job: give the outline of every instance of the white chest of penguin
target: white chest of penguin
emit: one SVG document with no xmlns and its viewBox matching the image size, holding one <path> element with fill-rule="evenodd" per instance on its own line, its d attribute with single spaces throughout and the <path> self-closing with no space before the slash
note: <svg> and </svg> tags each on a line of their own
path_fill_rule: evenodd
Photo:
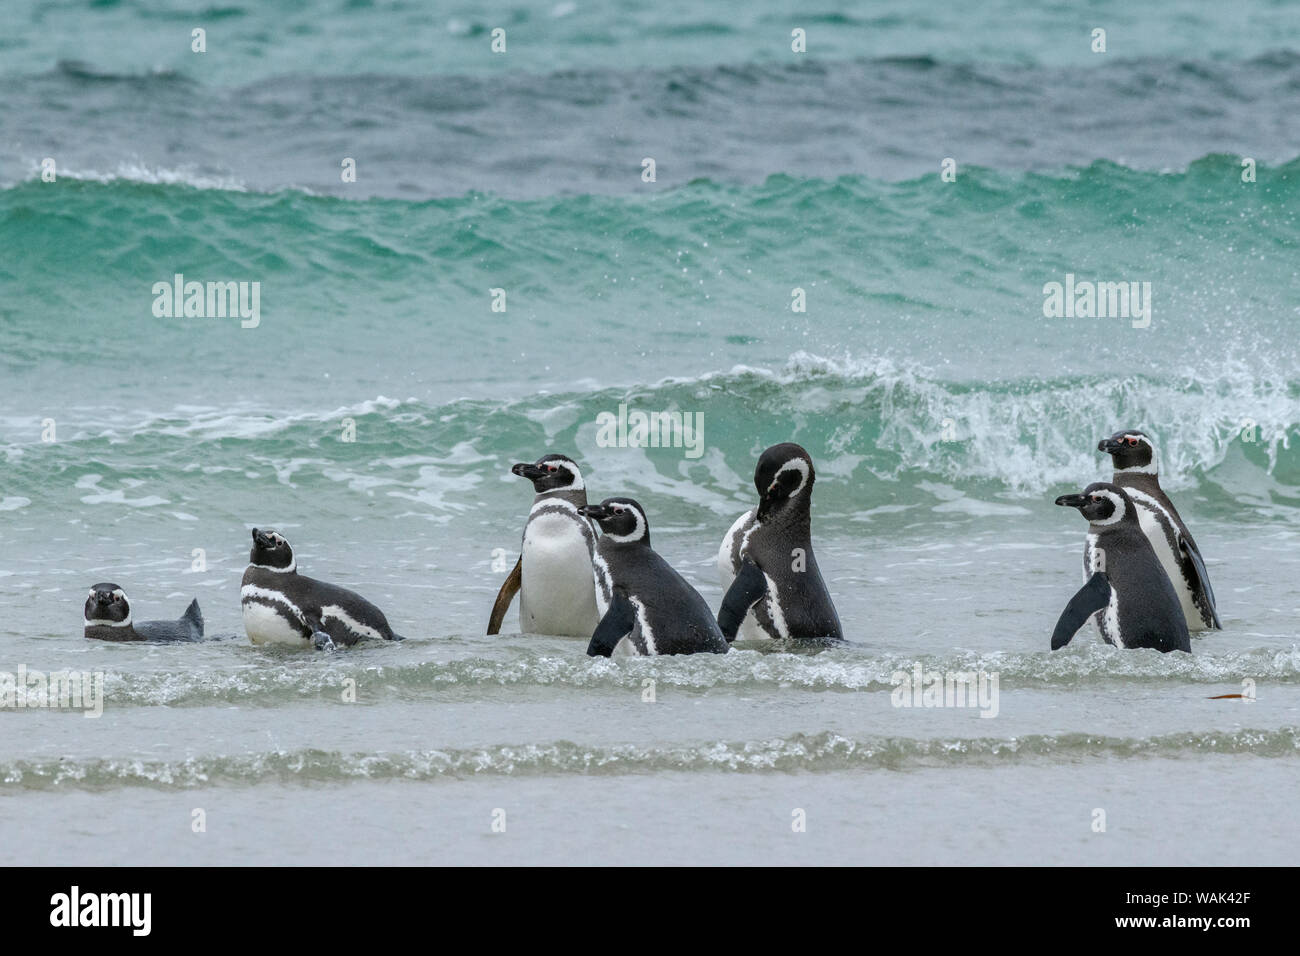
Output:
<svg viewBox="0 0 1300 956">
<path fill-rule="evenodd" d="M 582 520 L 578 515 L 558 511 L 533 517 L 528 523 L 522 546 L 521 627 L 525 632 L 562 634 L 569 633 L 589 635 L 598 621 L 596 609 L 590 546 L 580 524 Z"/>
<path fill-rule="evenodd" d="M 251 641 L 256 644 L 287 644 L 300 647 L 311 643 L 303 635 L 301 629 L 295 626 L 274 608 L 264 603 L 250 601 L 243 604 L 242 612 L 244 627 Z"/>
</svg>

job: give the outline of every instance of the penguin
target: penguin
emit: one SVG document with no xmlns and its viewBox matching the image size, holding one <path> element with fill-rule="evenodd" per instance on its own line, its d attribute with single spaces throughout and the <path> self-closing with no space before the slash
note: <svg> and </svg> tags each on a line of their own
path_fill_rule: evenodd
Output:
<svg viewBox="0 0 1300 956">
<path fill-rule="evenodd" d="M 743 639 L 761 638 L 836 641 L 844 639 L 839 618 L 815 559 L 811 539 L 811 496 L 816 473 L 809 452 L 795 443 L 783 443 L 767 448 L 758 459 L 754 479 L 759 496 L 759 506 L 738 518 L 724 538 L 718 554 L 718 564 L 725 596 L 717 620 L 728 641 L 733 641 L 743 624 Z"/>
<path fill-rule="evenodd" d="M 1138 508 L 1138 520 L 1177 592 L 1189 630 L 1196 631 L 1221 628 L 1214 595 L 1201 553 L 1173 504 L 1159 485 L 1156 450 L 1149 436 L 1138 430 L 1124 430 L 1100 441 L 1097 449 L 1112 456 L 1114 468 L 1113 483 L 1125 490 Z"/>
<path fill-rule="evenodd" d="M 181 618 L 175 621 L 151 621 L 133 622 L 130 603 L 122 588 L 114 583 L 100 583 L 92 586 L 84 607 L 84 636 L 89 639 L 123 642 L 139 641 L 162 642 L 200 642 L 204 635 L 204 621 L 197 599 L 193 599 Z"/>
<path fill-rule="evenodd" d="M 299 574 L 291 546 L 283 536 L 274 531 L 263 531 L 253 528 L 249 565 L 243 576 L 241 587 L 241 605 L 245 629 L 253 644 L 285 644 L 302 647 L 313 646 L 319 649 L 331 649 L 338 643 L 349 646 L 367 638 L 400 641 L 405 639 L 392 631 L 383 613 L 375 606 L 350 590 Z"/>
<path fill-rule="evenodd" d="M 1067 604 L 1053 632 L 1051 646 L 1054 651 L 1067 644 L 1090 616 L 1107 643 L 1126 648 L 1152 648 L 1165 652 L 1176 650 L 1191 652 L 1190 636 L 1178 596 L 1140 524 L 1139 509 L 1124 488 L 1111 483 L 1092 483 L 1080 494 L 1062 495 L 1055 500 L 1055 505 L 1077 508 L 1090 523 L 1084 551 L 1084 585 Z"/>
<path fill-rule="evenodd" d="M 587 651 L 590 656 L 672 655 L 706 652 L 724 654 L 730 649 L 706 600 L 650 546 L 649 524 L 643 507 L 633 499 L 619 497 L 579 508 L 579 514 L 596 522 L 602 532 L 597 544 L 595 574 L 606 579 L 597 586 L 610 595 L 608 607 L 592 635 Z"/>
<path fill-rule="evenodd" d="M 593 566 L 597 534 L 592 522 L 578 513 L 587 503 L 585 484 L 577 463 L 563 454 L 546 454 L 533 463 L 517 463 L 511 468 L 512 473 L 532 481 L 535 495 L 523 533 L 520 558 L 500 590 L 493 607 L 487 633 L 496 634 L 515 594 L 520 594 L 520 630 L 525 633 L 564 636 L 590 637 L 605 607 L 598 607 Z"/>
</svg>

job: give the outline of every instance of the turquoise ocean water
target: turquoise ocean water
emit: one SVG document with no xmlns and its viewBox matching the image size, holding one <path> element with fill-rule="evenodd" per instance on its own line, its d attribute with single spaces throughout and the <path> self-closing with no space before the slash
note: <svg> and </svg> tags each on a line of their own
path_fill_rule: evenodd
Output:
<svg viewBox="0 0 1300 956">
<path fill-rule="evenodd" d="M 1098 5 L 982 3 L 941 11 L 898 2 L 802 14 L 777 3 L 281 3 L 254 4 L 10 3 L 0 61 L 0 668 L 104 673 L 104 716 L 0 707 L 0 828 L 5 862 L 507 862 L 1280 863 L 1295 859 L 1294 792 L 1300 777 L 1300 126 L 1300 18 L 1283 3 Z M 583 641 L 482 632 L 532 495 L 509 464 L 559 450 L 580 460 L 594 495 L 632 494 L 648 508 L 657 547 L 717 607 L 716 547 L 733 519 L 753 503 L 752 466 L 763 446 L 800 441 L 818 463 L 814 539 L 851 645 L 818 653 L 743 644 L 723 658 L 590 661 Z M 1194 638 L 1191 658 L 1111 650 L 1084 633 L 1064 652 L 1047 651 L 1055 618 L 1078 585 L 1084 523 L 1051 500 L 1108 474 L 1095 443 L 1120 427 L 1141 427 L 1159 439 L 1163 479 L 1205 552 L 1226 629 Z M 237 594 L 252 525 L 285 531 L 305 572 L 353 587 L 383 607 L 406 643 L 321 655 L 252 648 L 242 632 Z M 215 641 L 196 648 L 90 645 L 79 629 L 87 586 L 106 579 L 125 586 L 140 618 L 174 616 L 197 595 Z M 702 415 L 702 451 L 600 447 L 596 418 L 621 407 Z M 997 673 L 997 718 L 970 709 L 894 707 L 896 673 L 923 670 Z M 1150 320 L 1044 317 L 1044 284 L 1080 281 L 1149 283 Z M 260 283 L 259 319 L 155 316 L 153 286 L 186 280 Z M 807 30 L 808 53 L 790 52 L 792 29 Z M 206 29 L 207 53 L 191 52 L 192 29 Z M 1210 700 L 1252 686 L 1257 700 Z"/>
</svg>

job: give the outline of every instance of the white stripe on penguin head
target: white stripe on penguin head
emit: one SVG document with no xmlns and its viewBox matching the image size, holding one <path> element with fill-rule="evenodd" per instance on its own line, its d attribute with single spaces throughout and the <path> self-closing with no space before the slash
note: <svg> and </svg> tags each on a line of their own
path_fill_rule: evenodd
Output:
<svg viewBox="0 0 1300 956">
<path fill-rule="evenodd" d="M 109 627 L 119 628 L 132 626 L 132 618 L 129 611 L 127 617 L 121 621 L 114 621 L 103 619 L 96 619 L 84 618 L 84 626 Z"/>
<path fill-rule="evenodd" d="M 647 534 L 647 522 L 640 509 L 626 503 L 619 503 L 617 506 L 626 508 L 632 512 L 636 519 L 636 525 L 632 531 L 625 535 L 616 534 L 605 532 L 605 536 L 612 541 L 619 543 L 630 543 L 638 541 Z"/>
<path fill-rule="evenodd" d="M 1115 470 L 1115 474 L 1147 474 L 1154 475 L 1158 474 L 1158 453 L 1153 443 L 1144 435 L 1134 433 L 1123 436 L 1126 440 L 1132 438 L 1146 445 L 1151 450 L 1151 460 L 1147 465 L 1133 466 Z"/>
<path fill-rule="evenodd" d="M 792 498 L 799 494 L 806 486 L 809 473 L 808 462 L 801 458 L 794 458 L 782 465 L 775 474 L 767 490 L 770 492 L 777 484 L 782 474 L 793 469 L 800 473 L 800 483 L 789 493 L 788 497 Z"/>
<path fill-rule="evenodd" d="M 585 483 L 579 468 L 574 462 L 568 461 L 560 461 L 559 464 L 567 469 L 573 475 L 573 481 L 565 490 L 585 490 Z"/>
<path fill-rule="evenodd" d="M 286 539 L 277 532 L 271 532 L 268 536 L 275 545 L 284 544 L 290 548 L 290 563 L 284 567 L 276 567 L 268 565 L 253 563 L 249 566 L 277 573 L 287 573 L 296 572 L 296 555 L 292 552 L 292 547 Z"/>
<path fill-rule="evenodd" d="M 115 621 L 103 619 L 92 619 L 83 617 L 84 624 L 88 626 L 111 627 L 129 627 L 132 623 L 132 614 L 129 602 L 121 588 L 115 588 L 110 594 L 127 602 L 128 613 L 125 619 L 121 621 Z M 90 589 L 88 597 L 93 598 L 99 593 L 94 589 Z"/>
<path fill-rule="evenodd" d="M 1111 501 L 1115 508 L 1113 514 L 1108 518 L 1100 520 L 1090 519 L 1092 524 L 1100 526 L 1106 526 L 1116 523 L 1124 518 L 1126 511 L 1126 505 L 1124 499 L 1116 493 L 1106 490 L 1100 490 L 1091 493 L 1090 497 L 1102 496 Z"/>
<path fill-rule="evenodd" d="M 549 489 L 541 494 L 546 495 L 574 491 L 585 491 L 585 483 L 580 470 L 575 462 L 562 459 L 554 459 L 542 463 L 541 467 L 548 468 L 553 467 L 562 468 L 572 476 L 571 484 Z"/>
</svg>

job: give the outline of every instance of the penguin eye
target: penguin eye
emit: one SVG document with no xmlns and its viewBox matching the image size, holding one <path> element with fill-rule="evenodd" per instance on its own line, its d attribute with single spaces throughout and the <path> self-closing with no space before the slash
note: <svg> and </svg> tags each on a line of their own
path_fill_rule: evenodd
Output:
<svg viewBox="0 0 1300 956">
<path fill-rule="evenodd" d="M 552 473 L 558 472 L 557 466 L 553 465 L 548 465 L 547 470 Z"/>
<path fill-rule="evenodd" d="M 613 513 L 617 515 L 621 515 L 624 513 L 624 509 L 620 507 L 613 508 Z"/>
<path fill-rule="evenodd" d="M 1138 444 L 1138 439 L 1134 437 L 1128 437 L 1127 442 L 1129 445 L 1134 446 Z"/>
</svg>

